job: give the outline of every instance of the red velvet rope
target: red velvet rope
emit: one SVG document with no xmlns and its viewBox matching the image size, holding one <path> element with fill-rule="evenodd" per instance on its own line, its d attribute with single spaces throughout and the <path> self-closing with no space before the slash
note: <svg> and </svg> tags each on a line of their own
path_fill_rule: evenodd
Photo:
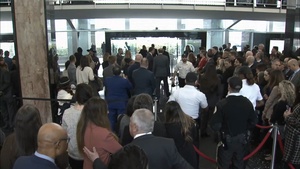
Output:
<svg viewBox="0 0 300 169">
<path fill-rule="evenodd" d="M 263 129 L 268 129 L 274 127 L 272 126 L 263 126 L 256 124 L 256 127 Z"/>
<path fill-rule="evenodd" d="M 256 149 L 249 154 L 243 158 L 244 161 L 249 159 L 251 157 L 258 152 L 265 143 L 270 135 L 272 131 L 272 130 L 271 128 L 264 138 L 261 143 L 260 143 Z M 198 155 L 209 161 L 213 163 L 214 163 L 218 162 L 214 159 L 213 159 L 210 157 L 201 152 L 196 146 L 192 146 L 194 147 L 194 149 Z"/>
<path fill-rule="evenodd" d="M 199 155 L 209 161 L 213 163 L 214 163 L 218 162 L 214 159 L 213 159 L 210 157 L 201 152 L 194 144 L 193 147 L 194 145 L 194 149 L 198 154 Z"/>
<path fill-rule="evenodd" d="M 259 151 L 265 143 L 270 135 L 271 135 L 272 129 L 270 129 L 268 133 L 267 133 L 262 141 L 258 146 L 259 147 L 257 147 L 249 154 L 243 158 L 244 161 L 247 160 Z"/>
</svg>

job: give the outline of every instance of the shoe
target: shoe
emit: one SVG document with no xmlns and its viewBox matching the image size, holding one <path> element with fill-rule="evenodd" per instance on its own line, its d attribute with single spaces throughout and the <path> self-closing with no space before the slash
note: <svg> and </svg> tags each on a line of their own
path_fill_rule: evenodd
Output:
<svg viewBox="0 0 300 169">
<path fill-rule="evenodd" d="M 266 161 L 271 161 L 272 160 L 272 156 L 271 155 L 266 157 L 265 158 Z"/>
<path fill-rule="evenodd" d="M 201 134 L 201 138 L 209 137 L 211 136 L 206 133 L 202 133 L 204 134 Z"/>
</svg>

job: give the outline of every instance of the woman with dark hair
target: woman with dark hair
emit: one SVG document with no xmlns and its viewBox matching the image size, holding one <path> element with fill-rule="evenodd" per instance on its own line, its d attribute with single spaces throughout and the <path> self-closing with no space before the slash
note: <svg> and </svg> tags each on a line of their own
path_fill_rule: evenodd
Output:
<svg viewBox="0 0 300 169">
<path fill-rule="evenodd" d="M 285 140 L 283 161 L 287 163 L 291 163 L 296 169 L 300 169 L 300 157 L 299 159 L 300 153 L 300 103 L 300 88 L 298 87 L 297 86 L 296 93 L 296 97 L 295 102 L 293 107 L 288 109 L 284 112 L 285 124 Z M 288 168 L 290 167 L 285 167 Z"/>
<path fill-rule="evenodd" d="M 265 86 L 264 91 L 264 98 L 266 102 L 265 105 L 262 118 L 265 120 L 269 120 L 270 119 L 273 112 L 273 108 L 274 106 L 278 101 L 280 97 L 280 91 L 278 87 L 279 83 L 285 79 L 284 74 L 279 70 L 272 70 L 269 75 L 269 77 L 268 84 Z"/>
<path fill-rule="evenodd" d="M 83 83 L 78 85 L 77 85 L 76 89 L 75 96 L 76 103 L 73 105 L 68 109 L 66 109 L 63 115 L 62 122 L 62 126 L 67 132 L 70 139 L 70 141 L 68 145 L 68 148 L 69 162 L 72 169 L 82 169 L 83 165 L 83 157 L 80 153 L 78 149 L 76 137 L 76 133 L 77 127 L 76 129 L 80 116 L 81 116 L 81 112 L 84 107 L 85 103 L 92 97 L 92 88 L 87 84 Z"/>
<path fill-rule="evenodd" d="M 106 101 L 100 98 L 95 97 L 88 100 L 85 105 L 82 111 L 77 127 L 77 131 L 76 133 L 77 137 L 78 151 L 82 154 L 84 158 L 84 162 L 83 169 L 92 169 L 93 165 L 86 155 L 84 155 L 83 150 L 84 146 L 91 150 L 94 146 L 99 156 L 101 161 L 103 161 L 105 165 L 108 165 L 110 160 L 110 155 L 115 153 L 123 147 L 118 143 L 117 137 L 113 133 L 110 128 L 110 123 L 108 117 L 108 111 Z"/>
<path fill-rule="evenodd" d="M 123 138 L 124 130 L 126 126 L 129 126 L 130 120 L 130 118 L 134 111 L 133 106 L 134 101 L 137 95 L 133 96 L 128 100 L 128 102 L 126 108 L 126 114 L 122 115 L 123 114 L 119 115 L 117 122 L 118 121 L 119 126 L 118 131 L 117 133 L 119 134 L 120 142 L 123 146 L 122 142 Z"/>
<path fill-rule="evenodd" d="M 83 56 L 80 61 L 80 66 L 77 67 L 76 72 L 76 76 L 77 84 L 85 83 L 87 84 L 90 82 L 88 81 L 93 81 L 94 79 L 94 75 L 93 70 L 90 66 L 90 64 L 88 56 Z"/>
<path fill-rule="evenodd" d="M 204 50 L 201 50 L 199 56 L 200 54 L 200 60 L 197 67 L 198 68 L 198 72 L 201 72 L 202 70 L 205 66 L 207 62 L 208 61 L 206 56 L 207 54 L 208 53 Z"/>
<path fill-rule="evenodd" d="M 189 53 L 188 56 L 188 61 L 190 61 L 193 65 L 195 69 L 197 66 L 197 62 L 196 57 L 193 53 Z"/>
<path fill-rule="evenodd" d="M 241 66 L 238 72 L 238 76 L 242 79 L 242 87 L 240 91 L 240 94 L 250 100 L 253 106 L 253 109 L 255 109 L 257 105 L 258 108 L 264 104 L 262 95 L 261 95 L 259 86 L 256 83 L 255 85 L 255 80 L 251 69 L 247 66 Z"/>
<path fill-rule="evenodd" d="M 168 138 L 173 138 L 178 151 L 183 158 L 195 168 L 199 168 L 197 166 L 197 156 L 194 150 L 193 145 L 193 138 L 195 135 L 195 124 L 194 120 L 183 112 L 179 104 L 175 101 L 171 101 L 167 103 L 166 104 L 164 110 L 165 122 L 165 126 Z"/>
<path fill-rule="evenodd" d="M 208 105 L 208 111 L 205 111 L 201 112 L 201 137 L 206 137 L 208 136 L 207 131 L 207 126 L 208 122 L 212 116 L 213 112 L 218 101 L 221 99 L 222 95 L 223 88 L 222 87 L 220 78 L 218 77 L 216 67 L 211 64 L 206 66 L 206 70 L 203 75 L 199 75 L 198 81 L 199 83 L 199 87 L 200 91 L 204 93 L 207 99 Z"/>
<path fill-rule="evenodd" d="M 189 53 L 193 53 L 193 49 L 192 51 L 189 45 L 186 45 L 184 53 L 187 57 Z"/>
<path fill-rule="evenodd" d="M 23 156 L 32 155 L 36 151 L 37 147 L 37 136 L 39 128 L 42 126 L 42 123 L 39 110 L 32 105 L 23 105 L 18 111 L 15 117 L 15 124 L 14 133 L 13 133 L 7 137 L 4 143 L 1 151 L 0 166 L 1 169 L 9 169 L 13 168 L 13 164 L 18 157 Z"/>
</svg>

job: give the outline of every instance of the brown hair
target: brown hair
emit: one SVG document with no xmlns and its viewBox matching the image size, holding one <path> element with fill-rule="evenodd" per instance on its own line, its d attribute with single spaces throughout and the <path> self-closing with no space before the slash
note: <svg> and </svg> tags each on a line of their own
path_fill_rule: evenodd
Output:
<svg viewBox="0 0 300 169">
<path fill-rule="evenodd" d="M 194 141 L 193 140 L 191 135 L 191 131 L 194 124 L 194 120 L 190 117 L 184 113 L 179 104 L 175 101 L 170 101 L 165 105 L 164 112 L 166 123 L 180 123 L 181 125 L 181 133 L 183 136 L 185 141 L 190 142 Z"/>
<path fill-rule="evenodd" d="M 87 101 L 83 109 L 77 126 L 77 130 L 76 134 L 78 147 L 79 152 L 83 154 L 84 140 L 84 136 L 87 126 L 88 123 L 92 123 L 96 125 L 97 126 L 105 128 L 109 130 L 110 132 L 110 124 L 107 113 L 108 111 L 106 102 L 102 99 L 97 97 L 93 97 Z"/>
</svg>

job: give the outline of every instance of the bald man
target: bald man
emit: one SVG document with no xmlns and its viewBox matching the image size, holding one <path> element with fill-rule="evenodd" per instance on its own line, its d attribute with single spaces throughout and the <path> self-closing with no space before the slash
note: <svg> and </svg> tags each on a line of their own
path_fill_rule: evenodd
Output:
<svg viewBox="0 0 300 169">
<path fill-rule="evenodd" d="M 152 96 L 155 88 L 155 80 L 154 75 L 151 71 L 147 69 L 148 67 L 148 60 L 147 58 L 143 58 L 140 65 L 140 66 L 141 67 L 134 71 L 132 75 L 134 88 L 133 89 L 133 94 L 136 95 L 143 93 L 146 93 Z"/>
<path fill-rule="evenodd" d="M 14 165 L 13 169 L 58 169 L 58 168 L 55 163 L 54 159 L 60 155 L 66 152 L 68 145 L 69 137 L 68 139 L 67 133 L 60 125 L 53 123 L 47 123 L 42 126 L 39 130 L 38 135 L 38 148 L 36 152 L 32 155 L 30 156 L 22 156 L 17 159 Z"/>
<path fill-rule="evenodd" d="M 289 80 L 294 84 L 296 88 L 300 86 L 300 73 L 299 69 L 300 70 L 298 61 L 296 59 L 292 59 L 288 61 L 288 68 L 293 71 L 293 73 L 290 77 Z"/>
<path fill-rule="evenodd" d="M 132 77 L 133 71 L 139 68 L 140 67 L 140 63 L 143 57 L 141 54 L 137 54 L 135 58 L 135 60 L 134 64 L 131 65 L 128 69 L 128 79 L 133 85 L 133 81 Z"/>
</svg>

